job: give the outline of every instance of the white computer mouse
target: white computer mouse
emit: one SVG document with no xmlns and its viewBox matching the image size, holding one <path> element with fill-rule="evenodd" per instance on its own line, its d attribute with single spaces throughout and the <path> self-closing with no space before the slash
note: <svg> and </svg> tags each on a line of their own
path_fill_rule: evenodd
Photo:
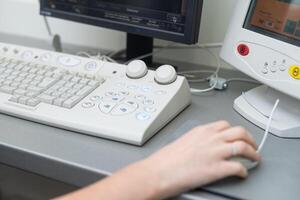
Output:
<svg viewBox="0 0 300 200">
<path fill-rule="evenodd" d="M 230 160 L 234 161 L 239 162 L 248 170 L 251 170 L 257 167 L 259 163 L 260 162 L 250 160 L 246 158 L 237 156 L 230 159 Z"/>
</svg>

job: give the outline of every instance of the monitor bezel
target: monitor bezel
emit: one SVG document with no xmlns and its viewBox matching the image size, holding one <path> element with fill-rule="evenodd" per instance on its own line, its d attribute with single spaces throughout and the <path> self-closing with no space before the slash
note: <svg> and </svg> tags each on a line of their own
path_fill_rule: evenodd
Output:
<svg viewBox="0 0 300 200">
<path fill-rule="evenodd" d="M 257 0 L 251 0 L 251 2 L 246 17 L 243 27 L 244 28 L 255 32 L 272 38 L 278 40 L 294 45 L 300 47 L 300 40 L 295 39 L 281 34 L 264 29 L 260 27 L 255 26 L 251 24 L 251 18 L 255 10 L 255 5 L 256 7 Z"/>
<path fill-rule="evenodd" d="M 187 0 L 187 9 L 188 11 L 186 17 L 185 30 L 183 34 L 168 32 L 160 30 L 141 27 L 136 27 L 132 25 L 122 23 L 100 18 L 89 17 L 87 16 L 74 13 L 59 11 L 53 9 L 49 9 L 45 6 L 47 0 L 40 0 L 40 14 L 45 16 L 49 16 L 62 19 L 78 22 L 110 29 L 126 32 L 132 34 L 140 35 L 150 37 L 171 41 L 188 44 L 194 44 L 198 42 L 200 27 L 202 11 L 203 4 L 203 0 Z"/>
</svg>

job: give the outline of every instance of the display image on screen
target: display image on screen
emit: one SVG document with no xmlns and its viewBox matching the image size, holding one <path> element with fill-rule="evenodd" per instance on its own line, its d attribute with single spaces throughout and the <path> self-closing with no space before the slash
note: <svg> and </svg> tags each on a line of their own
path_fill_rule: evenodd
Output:
<svg viewBox="0 0 300 200">
<path fill-rule="evenodd" d="M 163 12 L 167 12 L 172 13 L 182 14 L 184 11 L 183 5 L 185 5 L 184 1 L 187 1 L 185 0 L 163 0 L 165 1 L 159 0 L 144 1 L 138 0 L 98 0 L 99 3 L 109 3 L 125 5 L 129 5 L 135 7 L 153 10 L 159 10 Z"/>
<path fill-rule="evenodd" d="M 249 14 L 246 27 L 254 30 L 267 31 L 263 33 L 269 34 L 267 32 L 274 33 L 270 36 L 278 36 L 278 39 L 284 40 L 294 44 L 300 42 L 300 0 L 255 0 L 253 4 L 252 9 Z"/>
</svg>

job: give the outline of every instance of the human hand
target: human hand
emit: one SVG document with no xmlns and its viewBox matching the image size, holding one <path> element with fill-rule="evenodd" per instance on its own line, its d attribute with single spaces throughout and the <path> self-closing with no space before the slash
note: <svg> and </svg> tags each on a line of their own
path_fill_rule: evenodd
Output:
<svg viewBox="0 0 300 200">
<path fill-rule="evenodd" d="M 203 126 L 200 126 L 193 129 L 181 138 L 151 156 L 142 162 L 144 167 L 151 175 L 155 176 L 156 184 L 158 184 L 159 196 L 154 199 L 161 199 L 175 195 L 188 190 L 193 189 L 230 176 L 238 176 L 244 178 L 248 175 L 247 169 L 244 166 L 237 162 L 228 160 L 233 156 L 233 145 L 236 156 L 241 156 L 254 161 L 260 161 L 260 156 L 256 151 L 257 147 L 253 138 L 243 127 L 231 127 L 229 123 L 224 121 L 220 121 Z"/>
</svg>

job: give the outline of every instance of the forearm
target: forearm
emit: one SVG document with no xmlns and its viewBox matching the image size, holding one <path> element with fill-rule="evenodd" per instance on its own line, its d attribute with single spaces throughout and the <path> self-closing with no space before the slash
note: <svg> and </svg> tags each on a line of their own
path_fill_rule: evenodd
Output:
<svg viewBox="0 0 300 200">
<path fill-rule="evenodd" d="M 154 173 L 144 161 L 132 165 L 103 180 L 96 183 L 88 187 L 75 192 L 57 199 L 62 200 L 70 200 L 68 199 L 77 200 L 87 199 L 92 200 L 106 199 L 115 200 L 145 200 L 160 199 L 161 194 L 162 192 L 160 188 L 159 181 Z"/>
</svg>

